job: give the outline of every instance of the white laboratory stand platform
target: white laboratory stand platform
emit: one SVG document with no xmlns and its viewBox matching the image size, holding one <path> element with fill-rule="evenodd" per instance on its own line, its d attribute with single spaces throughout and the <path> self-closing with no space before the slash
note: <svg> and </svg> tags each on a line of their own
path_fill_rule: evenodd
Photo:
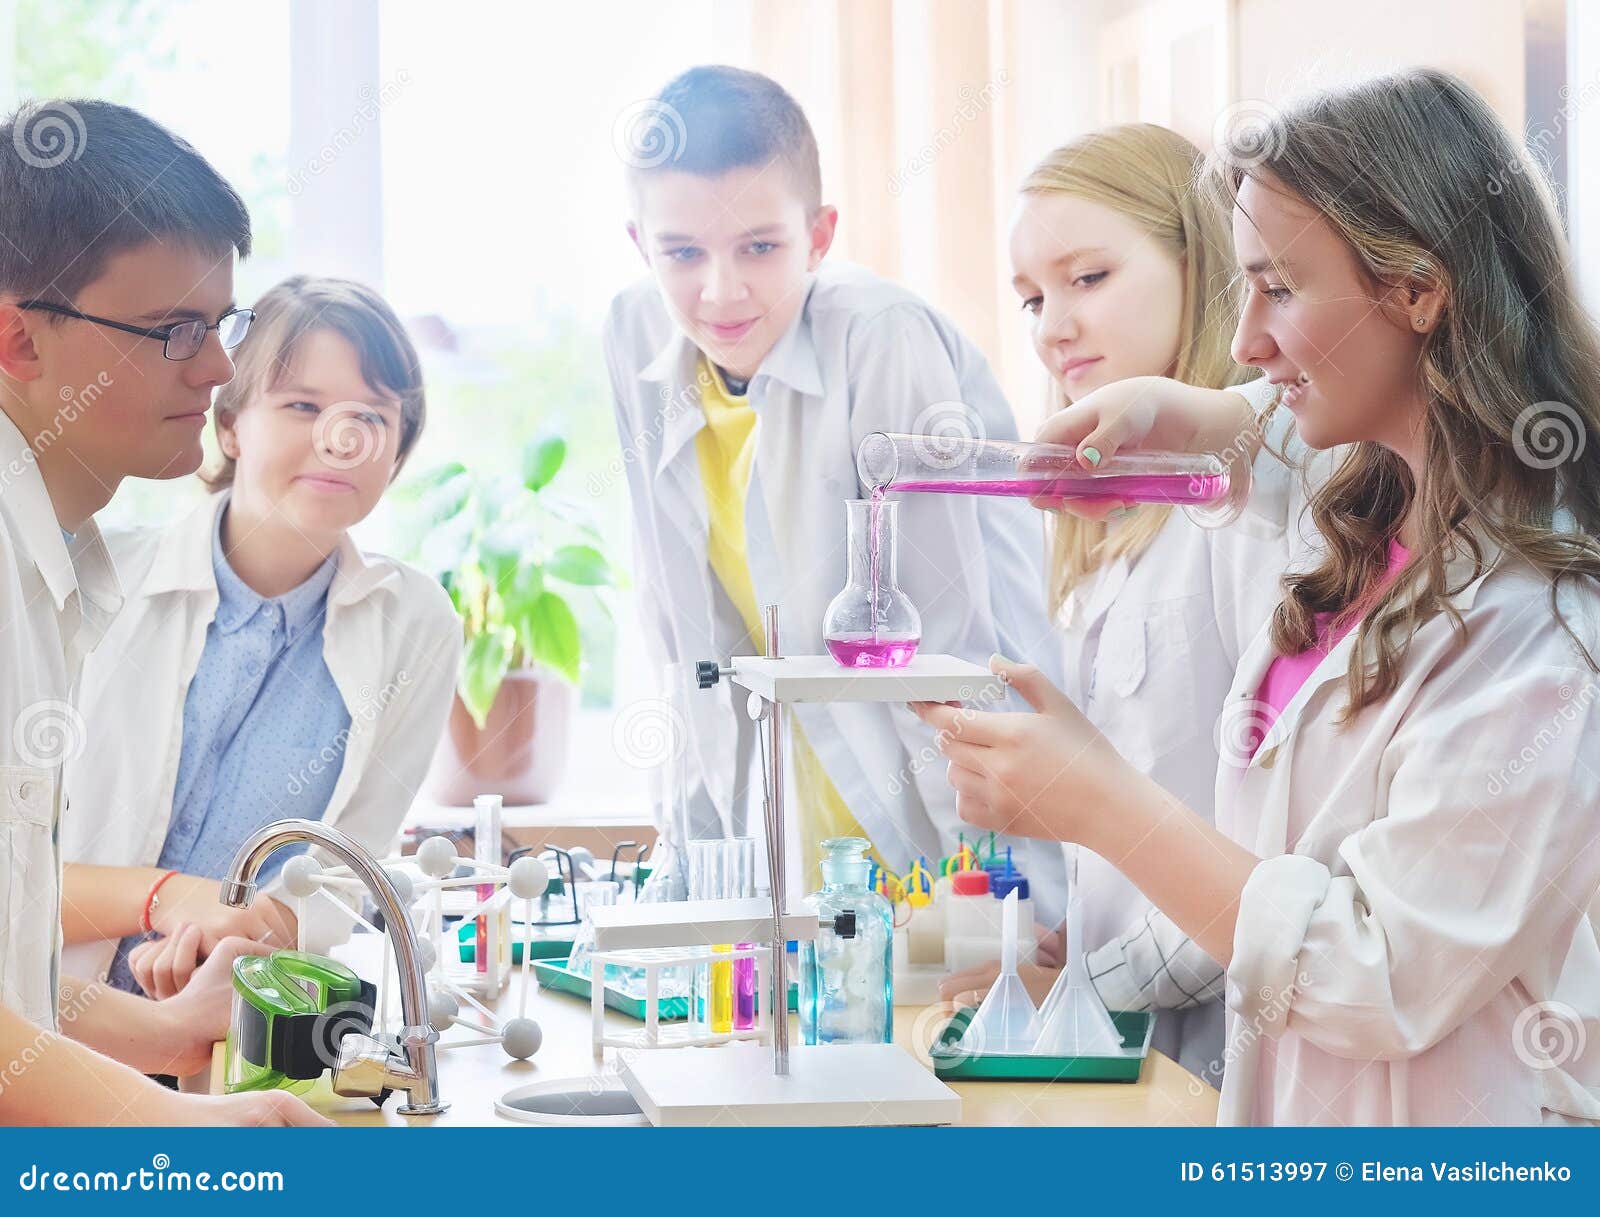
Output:
<svg viewBox="0 0 1600 1217">
<path fill-rule="evenodd" d="M 774 1075 L 769 1054 L 755 1045 L 672 1049 L 634 1054 L 620 1061 L 621 1079 L 655 1127 L 746 1126 L 867 1126 L 952 1124 L 960 1121 L 961 1098 L 908 1053 L 893 1044 L 801 1046 L 789 1051 L 787 1075 Z"/>
<path fill-rule="evenodd" d="M 931 654 L 915 656 L 907 666 L 891 669 L 843 668 L 828 654 L 774 658 L 740 655 L 731 659 L 733 681 L 768 701 L 780 703 L 815 702 L 971 701 L 996 699 L 1004 693 L 1004 686 L 986 667 L 949 655 Z"/>
<path fill-rule="evenodd" d="M 760 724 L 763 822 L 766 833 L 770 896 L 760 937 L 741 937 L 745 926 L 728 926 L 728 937 L 701 941 L 766 941 L 772 958 L 760 979 L 763 1009 L 773 1010 L 770 1058 L 756 1047 L 670 1048 L 622 1056 L 621 1079 L 655 1126 L 760 1125 L 937 1125 L 960 1120 L 961 1099 L 912 1056 L 892 1044 L 830 1045 L 789 1049 L 784 940 L 796 937 L 784 892 L 784 749 L 787 742 L 786 705 L 805 702 L 990 701 L 1004 695 L 1004 684 L 980 665 L 948 655 L 924 654 L 898 669 L 844 669 L 830 655 L 782 655 L 778 605 L 762 607 L 766 655 L 695 662 L 696 681 L 705 690 L 725 678 L 749 691 L 745 711 Z M 648 927 L 648 933 L 678 933 L 695 918 L 669 914 L 673 927 Z M 632 936 L 640 930 L 612 922 L 613 935 Z M 598 943 L 605 917 L 595 920 Z M 818 933 L 813 914 L 809 933 Z"/>
<path fill-rule="evenodd" d="M 773 935 L 773 905 L 768 897 L 700 901 L 682 901 L 594 907 L 589 914 L 594 929 L 596 950 L 606 951 L 698 946 L 721 943 L 770 942 Z M 818 917 L 815 911 L 791 908 L 784 916 L 784 941 L 810 941 L 818 936 Z"/>
</svg>

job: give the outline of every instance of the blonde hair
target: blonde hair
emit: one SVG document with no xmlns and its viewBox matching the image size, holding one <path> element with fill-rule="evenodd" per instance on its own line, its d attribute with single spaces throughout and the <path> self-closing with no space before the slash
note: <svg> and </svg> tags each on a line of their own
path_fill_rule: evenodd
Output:
<svg viewBox="0 0 1600 1217">
<path fill-rule="evenodd" d="M 394 395 L 401 404 L 401 429 L 394 472 L 397 476 L 423 429 L 427 412 L 419 354 L 398 317 L 380 294 L 360 283 L 334 278 L 297 275 L 276 284 L 253 306 L 256 316 L 247 337 L 234 355 L 235 376 L 216 392 L 214 411 L 217 424 L 230 423 L 255 395 L 272 390 L 290 372 L 299 343 L 312 332 L 328 331 L 344 337 L 357 352 L 362 376 L 370 388 Z M 199 475 L 210 491 L 219 492 L 233 484 L 236 463 L 223 453 L 216 467 Z"/>
<path fill-rule="evenodd" d="M 1196 176 L 1204 161 L 1198 149 L 1177 133 L 1154 124 L 1128 124 L 1095 131 L 1052 151 L 1027 175 L 1021 187 L 1022 195 L 1064 193 L 1109 208 L 1143 228 L 1182 268 L 1182 305 L 1179 348 L 1175 368 L 1146 370 L 1203 387 L 1222 388 L 1248 380 L 1250 372 L 1233 361 L 1229 349 L 1238 314 L 1238 299 L 1232 290 L 1233 258 L 1227 214 L 1196 187 Z M 1137 556 L 1155 539 L 1173 509 L 1165 505 L 1137 505 L 1116 529 L 1066 513 L 1053 513 L 1048 591 L 1052 615 L 1057 614 L 1074 587 L 1092 571 L 1122 555 Z M 1067 404 L 1061 388 L 1051 386 L 1051 412 Z"/>
<path fill-rule="evenodd" d="M 1296 653 L 1314 645 L 1319 612 L 1347 620 L 1365 610 L 1347 677 L 1346 717 L 1386 696 L 1398 683 L 1400 662 L 1419 624 L 1443 612 L 1464 636 L 1445 563 L 1455 555 L 1470 557 L 1476 578 L 1490 565 L 1480 537 L 1549 580 L 1551 609 L 1593 669 L 1595 658 L 1562 615 L 1557 596 L 1563 580 L 1600 578 L 1600 334 L 1578 299 L 1552 189 L 1481 96 L 1452 74 L 1420 68 L 1319 95 L 1278 117 L 1237 152 L 1224 145 L 1213 158 L 1208 179 L 1231 207 L 1247 176 L 1302 200 L 1321 214 L 1348 245 L 1376 297 L 1389 288 L 1413 284 L 1438 290 L 1445 302 L 1438 324 L 1423 337 L 1417 388 L 1424 405 L 1424 486 L 1416 486 L 1408 463 L 1379 443 L 1358 442 L 1309 505 L 1327 552 L 1315 568 L 1285 578 L 1285 596 L 1272 621 L 1272 640 L 1279 653 Z M 1429 544 L 1385 587 L 1388 548 L 1409 512 Z M 1556 527 L 1555 513 L 1570 510 L 1577 531 Z"/>
</svg>

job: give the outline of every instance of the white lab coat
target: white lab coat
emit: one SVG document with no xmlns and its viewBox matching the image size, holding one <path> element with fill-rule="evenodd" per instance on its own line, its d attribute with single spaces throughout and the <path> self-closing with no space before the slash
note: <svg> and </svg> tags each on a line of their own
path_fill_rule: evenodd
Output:
<svg viewBox="0 0 1600 1217">
<path fill-rule="evenodd" d="M 0 1003 L 44 1028 L 57 1028 L 57 983 L 60 946 L 58 828 L 64 806 L 62 762 L 76 750 L 95 747 L 73 703 L 82 665 L 120 605 L 121 593 L 109 556 L 93 521 L 83 524 L 68 545 L 28 443 L 7 415 L 0 411 L 0 622 L 0 846 Z"/>
<path fill-rule="evenodd" d="M 1216 785 L 1217 824 L 1224 832 L 1262 857 L 1243 890 L 1227 980 L 1227 1064 L 1218 1119 L 1223 1124 L 1529 1124 L 1600 1120 L 1600 950 L 1585 912 L 1599 885 L 1600 684 L 1551 612 L 1546 580 L 1509 562 L 1468 583 L 1470 564 L 1458 557 L 1451 564 L 1452 601 L 1467 631 L 1462 643 L 1442 614 L 1422 626 L 1412 640 L 1393 692 L 1340 727 L 1344 677 L 1358 634 L 1354 630 L 1319 664 L 1244 766 L 1223 760 Z M 1225 718 L 1245 720 L 1274 652 L 1264 629 L 1239 663 Z M 1289 528 L 1293 545 L 1308 544 L 1298 484 L 1289 495 L 1251 503 L 1256 523 Z M 1600 646 L 1600 594 L 1580 586 L 1562 595 L 1567 617 L 1592 651 Z"/>
<path fill-rule="evenodd" d="M 1262 535 L 1243 529 L 1201 529 L 1176 509 L 1145 551 L 1117 558 L 1079 583 L 1063 608 L 1064 692 L 1125 758 L 1206 819 L 1213 819 L 1213 791 L 1218 761 L 1217 723 L 1241 655 L 1278 602 L 1286 551 L 1282 533 Z M 1067 845 L 1067 860 L 1077 850 L 1088 970 L 1103 1001 L 1114 1010 L 1159 1009 L 1152 1045 L 1216 1086 L 1220 1078 L 1223 1035 L 1222 967 L 1159 911 L 1116 867 L 1089 850 Z M 1239 387 L 1261 408 L 1271 391 L 1266 380 Z"/>
<path fill-rule="evenodd" d="M 211 557 L 214 522 L 228 495 L 211 496 L 170 528 L 143 527 L 108 534 L 107 542 L 128 589 L 126 607 L 84 670 L 82 702 L 94 746 L 67 768 L 72 811 L 63 821 L 63 858 L 71 862 L 119 866 L 155 866 L 168 830 L 181 750 L 184 705 L 219 599 Z M 460 622 L 443 588 L 425 574 L 394 560 L 364 553 L 346 536 L 337 552 L 338 569 L 328 592 L 323 654 L 351 718 L 339 776 L 322 822 L 345 831 L 380 858 L 391 850 L 445 724 L 456 683 L 462 637 Z M 67 947 L 62 964 L 71 975 L 103 977 L 115 953 L 115 939 Z M 322 952 L 345 936 L 350 925 L 316 901 L 308 906 L 307 947 Z M 280 881 L 263 889 L 282 898 Z"/>
<path fill-rule="evenodd" d="M 863 496 L 853 459 L 859 442 L 872 431 L 926 432 L 962 421 L 972 435 L 1014 439 L 1015 421 L 981 354 L 942 316 L 907 291 L 855 267 L 828 266 L 813 277 L 804 306 L 748 385 L 757 419 L 757 444 L 746 508 L 747 551 L 758 604 L 780 604 L 780 641 L 784 654 L 821 653 L 823 613 L 846 579 L 845 500 Z M 707 556 L 707 515 L 694 440 L 704 423 L 697 381 L 698 350 L 672 323 L 654 283 L 645 280 L 617 296 L 605 324 L 604 343 L 631 503 L 639 610 L 649 655 L 661 666 L 753 653 L 744 625 L 711 572 Z M 1041 518 L 1025 502 L 909 494 L 900 501 L 899 583 L 921 614 L 924 652 L 954 654 L 984 664 L 992 654 L 1047 656 L 1053 631 L 1044 610 Z M 826 772 L 863 828 L 890 860 L 949 853 L 963 829 L 931 731 L 901 705 L 835 703 L 793 706 Z M 744 710 L 745 696 L 726 684 L 688 694 L 692 836 L 760 830 L 759 800 L 750 811 L 755 734 Z M 1058 849 L 1015 841 L 1045 915 L 1060 916 L 1062 883 Z M 809 884 L 816 880 L 790 872 L 788 882 Z M 800 858 L 791 836 L 787 856 Z"/>
</svg>

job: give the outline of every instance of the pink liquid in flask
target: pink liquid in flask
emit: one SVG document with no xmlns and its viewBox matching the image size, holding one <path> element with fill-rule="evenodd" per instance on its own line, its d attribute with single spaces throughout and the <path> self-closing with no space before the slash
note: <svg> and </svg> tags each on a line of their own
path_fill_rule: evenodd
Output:
<svg viewBox="0 0 1600 1217">
<path fill-rule="evenodd" d="M 885 669 L 902 667 L 912 661 L 920 641 L 920 622 L 914 609 L 895 585 L 893 535 L 896 505 L 885 502 L 883 489 L 874 489 L 868 500 L 848 503 L 850 526 L 850 576 L 845 588 L 829 607 L 824 623 L 824 646 L 839 665 L 852 669 Z"/>
<path fill-rule="evenodd" d="M 832 657 L 842 666 L 849 668 L 898 668 L 908 664 L 917 651 L 920 639 L 912 638 L 875 637 L 867 635 L 827 638 L 824 643 Z"/>
</svg>

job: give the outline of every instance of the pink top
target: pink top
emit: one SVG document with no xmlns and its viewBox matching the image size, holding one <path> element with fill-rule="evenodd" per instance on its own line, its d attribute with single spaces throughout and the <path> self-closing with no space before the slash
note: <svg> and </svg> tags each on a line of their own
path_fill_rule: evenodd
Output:
<svg viewBox="0 0 1600 1217">
<path fill-rule="evenodd" d="M 1328 629 L 1336 614 L 1320 613 L 1316 616 L 1317 644 L 1297 654 L 1277 656 L 1270 664 L 1258 689 L 1260 734 L 1251 745 L 1252 755 L 1273 724 L 1319 664 L 1355 626 L 1359 618 L 1352 620 L 1335 630 Z M 1383 582 L 1387 583 L 1408 561 L 1410 554 L 1397 540 L 1391 540 L 1387 567 Z"/>
</svg>

